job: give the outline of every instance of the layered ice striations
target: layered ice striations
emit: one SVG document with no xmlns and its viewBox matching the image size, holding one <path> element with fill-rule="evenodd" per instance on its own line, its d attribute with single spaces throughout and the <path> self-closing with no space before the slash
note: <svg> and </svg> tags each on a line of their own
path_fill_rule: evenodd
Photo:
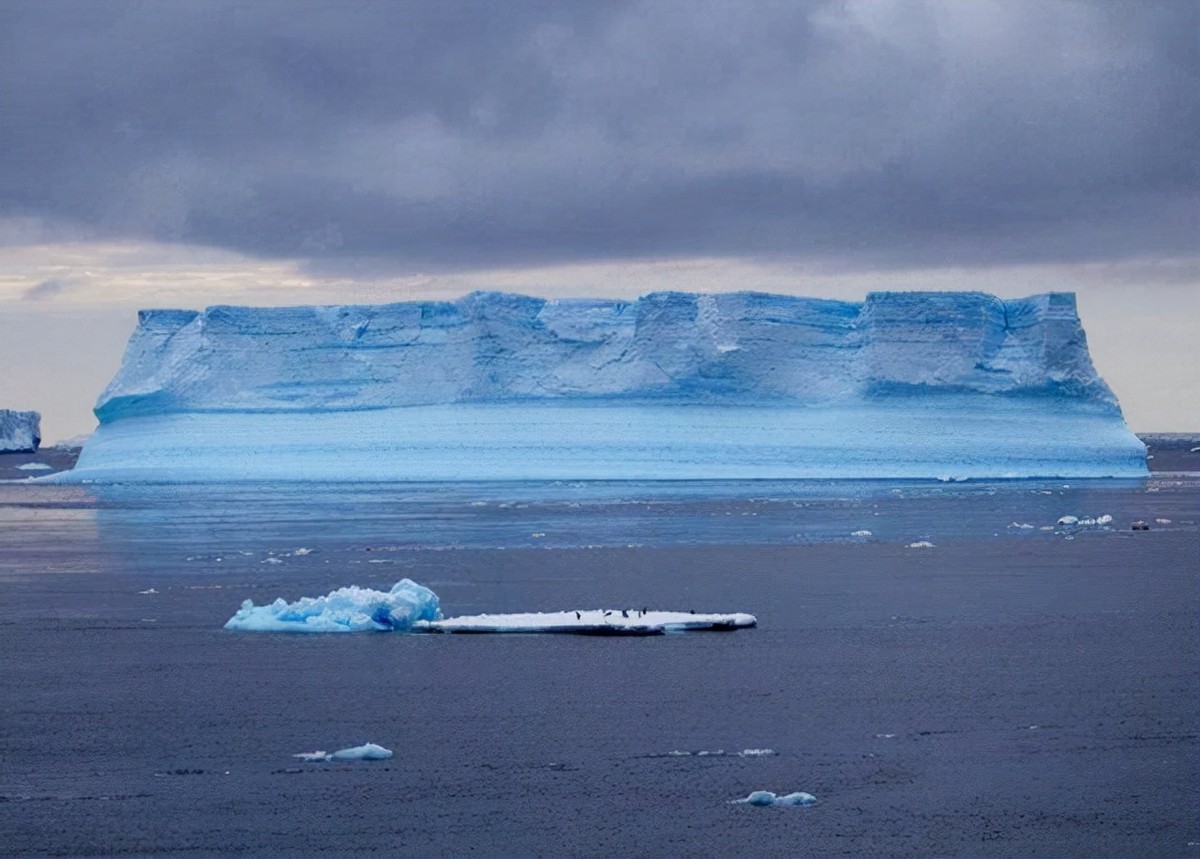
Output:
<svg viewBox="0 0 1200 859">
<path fill-rule="evenodd" d="M 475 293 L 455 302 L 417 302 L 375 306 L 267 308 L 214 307 L 204 311 L 142 311 L 122 367 L 95 407 L 101 426 L 86 445 L 71 480 L 374 479 L 378 480 L 1124 476 L 1145 474 L 1145 447 L 1127 430 L 1114 394 L 1093 369 L 1072 294 L 1052 293 L 1008 302 L 981 293 L 873 293 L 862 304 L 756 293 L 715 294 L 653 293 L 635 301 L 552 300 L 497 293 Z"/>
<path fill-rule="evenodd" d="M 0 453 L 11 452 L 35 452 L 39 448 L 41 440 L 40 431 L 40 414 L 35 411 L 18 411 L 0 408 Z"/>
</svg>

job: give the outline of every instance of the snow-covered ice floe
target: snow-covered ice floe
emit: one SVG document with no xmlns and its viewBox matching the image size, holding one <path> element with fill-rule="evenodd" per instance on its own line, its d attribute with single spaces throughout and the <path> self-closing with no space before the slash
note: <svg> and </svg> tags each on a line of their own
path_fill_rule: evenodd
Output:
<svg viewBox="0 0 1200 859">
<path fill-rule="evenodd" d="M 325 762 L 336 761 L 385 760 L 393 757 L 393 751 L 374 743 L 367 743 L 360 746 L 343 749 L 333 752 L 318 751 L 294 754 L 294 757 L 310 762 Z"/>
<path fill-rule="evenodd" d="M 756 806 L 778 806 L 782 807 L 795 806 L 808 806 L 816 803 L 816 797 L 811 794 L 803 792 L 796 792 L 780 796 L 771 791 L 759 790 L 751 793 L 745 798 L 731 801 L 735 804 L 746 804 Z"/>
<path fill-rule="evenodd" d="M 415 631 L 450 633 L 548 633 L 598 635 L 656 635 L 674 632 L 731 630 L 756 626 L 757 620 L 753 615 L 741 613 L 724 614 L 687 612 L 596 609 L 546 613 L 488 614 L 419 622 L 413 625 Z"/>
<path fill-rule="evenodd" d="M 50 481 L 198 482 L 249 480 L 663 480 L 793 478 L 981 478 L 1145 476 L 1146 448 L 1126 427 L 1118 402 L 1091 362 L 1073 294 L 1053 293 L 1008 301 L 980 293 L 873 293 L 861 304 L 746 292 L 708 295 L 652 292 L 634 301 L 556 299 L 478 292 L 458 301 L 356 306 L 142 310 L 119 372 L 95 405 L 99 424 L 72 471 L 41 478 Z"/>
<path fill-rule="evenodd" d="M 425 633 L 548 633 L 594 635 L 653 635 L 691 631 L 722 631 L 756 626 L 756 617 L 743 613 L 708 613 L 635 610 L 631 609 L 570 611 L 550 613 L 489 614 L 443 618 L 438 597 L 432 590 L 405 578 L 387 592 L 354 586 L 340 588 L 323 597 L 306 597 L 290 603 L 282 599 L 258 607 L 249 599 L 225 625 L 226 629 L 247 632 L 315 632 L 403 631 Z"/>
</svg>

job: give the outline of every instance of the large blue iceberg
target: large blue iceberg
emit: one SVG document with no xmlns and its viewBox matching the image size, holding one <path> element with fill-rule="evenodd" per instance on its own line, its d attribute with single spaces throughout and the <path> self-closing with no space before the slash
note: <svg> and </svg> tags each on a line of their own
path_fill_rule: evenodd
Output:
<svg viewBox="0 0 1200 859">
<path fill-rule="evenodd" d="M 1006 301 L 981 293 L 872 293 L 862 304 L 758 293 L 698 294 L 652 293 L 634 301 L 553 300 L 499 293 L 474 293 L 458 301 L 349 306 L 142 311 L 122 366 L 94 409 L 100 422 L 68 480 L 201 481 L 254 479 L 391 480 L 818 478 L 951 478 L 1140 476 L 1146 473 L 1144 446 L 1127 429 L 1116 398 L 1092 366 L 1072 293 L 1053 293 Z"/>
</svg>

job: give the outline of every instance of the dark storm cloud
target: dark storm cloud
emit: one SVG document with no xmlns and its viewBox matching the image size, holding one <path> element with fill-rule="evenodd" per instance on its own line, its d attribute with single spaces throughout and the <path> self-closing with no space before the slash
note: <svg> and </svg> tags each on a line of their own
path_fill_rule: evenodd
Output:
<svg viewBox="0 0 1200 859">
<path fill-rule="evenodd" d="M 971 3 L 527 2 L 329 3 L 319 2 L 10 2 L 0 7 L 0 214 L 73 222 L 94 233 L 210 244 L 346 272 L 364 267 L 452 267 L 651 255 L 819 255 L 885 265 L 1100 258 L 1196 252 L 1200 135 L 1200 5 L 1193 3 Z"/>
</svg>

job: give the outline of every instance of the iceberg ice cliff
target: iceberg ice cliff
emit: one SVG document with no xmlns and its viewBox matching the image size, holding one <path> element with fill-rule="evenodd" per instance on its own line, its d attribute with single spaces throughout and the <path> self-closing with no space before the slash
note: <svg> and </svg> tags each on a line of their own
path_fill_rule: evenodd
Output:
<svg viewBox="0 0 1200 859">
<path fill-rule="evenodd" d="M 0 453 L 9 452 L 35 452 L 41 443 L 40 428 L 41 415 L 35 411 L 20 411 L 0 409 Z"/>
<path fill-rule="evenodd" d="M 498 293 L 476 293 L 454 302 L 415 302 L 390 305 L 142 311 L 120 370 L 94 409 L 100 422 L 68 480 L 198 481 L 251 479 L 380 480 L 1134 476 L 1146 473 L 1144 446 L 1127 430 L 1116 398 L 1092 365 L 1072 294 L 1053 293 L 1006 301 L 981 293 L 874 293 L 858 303 L 744 292 L 723 294 L 653 293 L 634 301 L 552 300 Z"/>
</svg>

